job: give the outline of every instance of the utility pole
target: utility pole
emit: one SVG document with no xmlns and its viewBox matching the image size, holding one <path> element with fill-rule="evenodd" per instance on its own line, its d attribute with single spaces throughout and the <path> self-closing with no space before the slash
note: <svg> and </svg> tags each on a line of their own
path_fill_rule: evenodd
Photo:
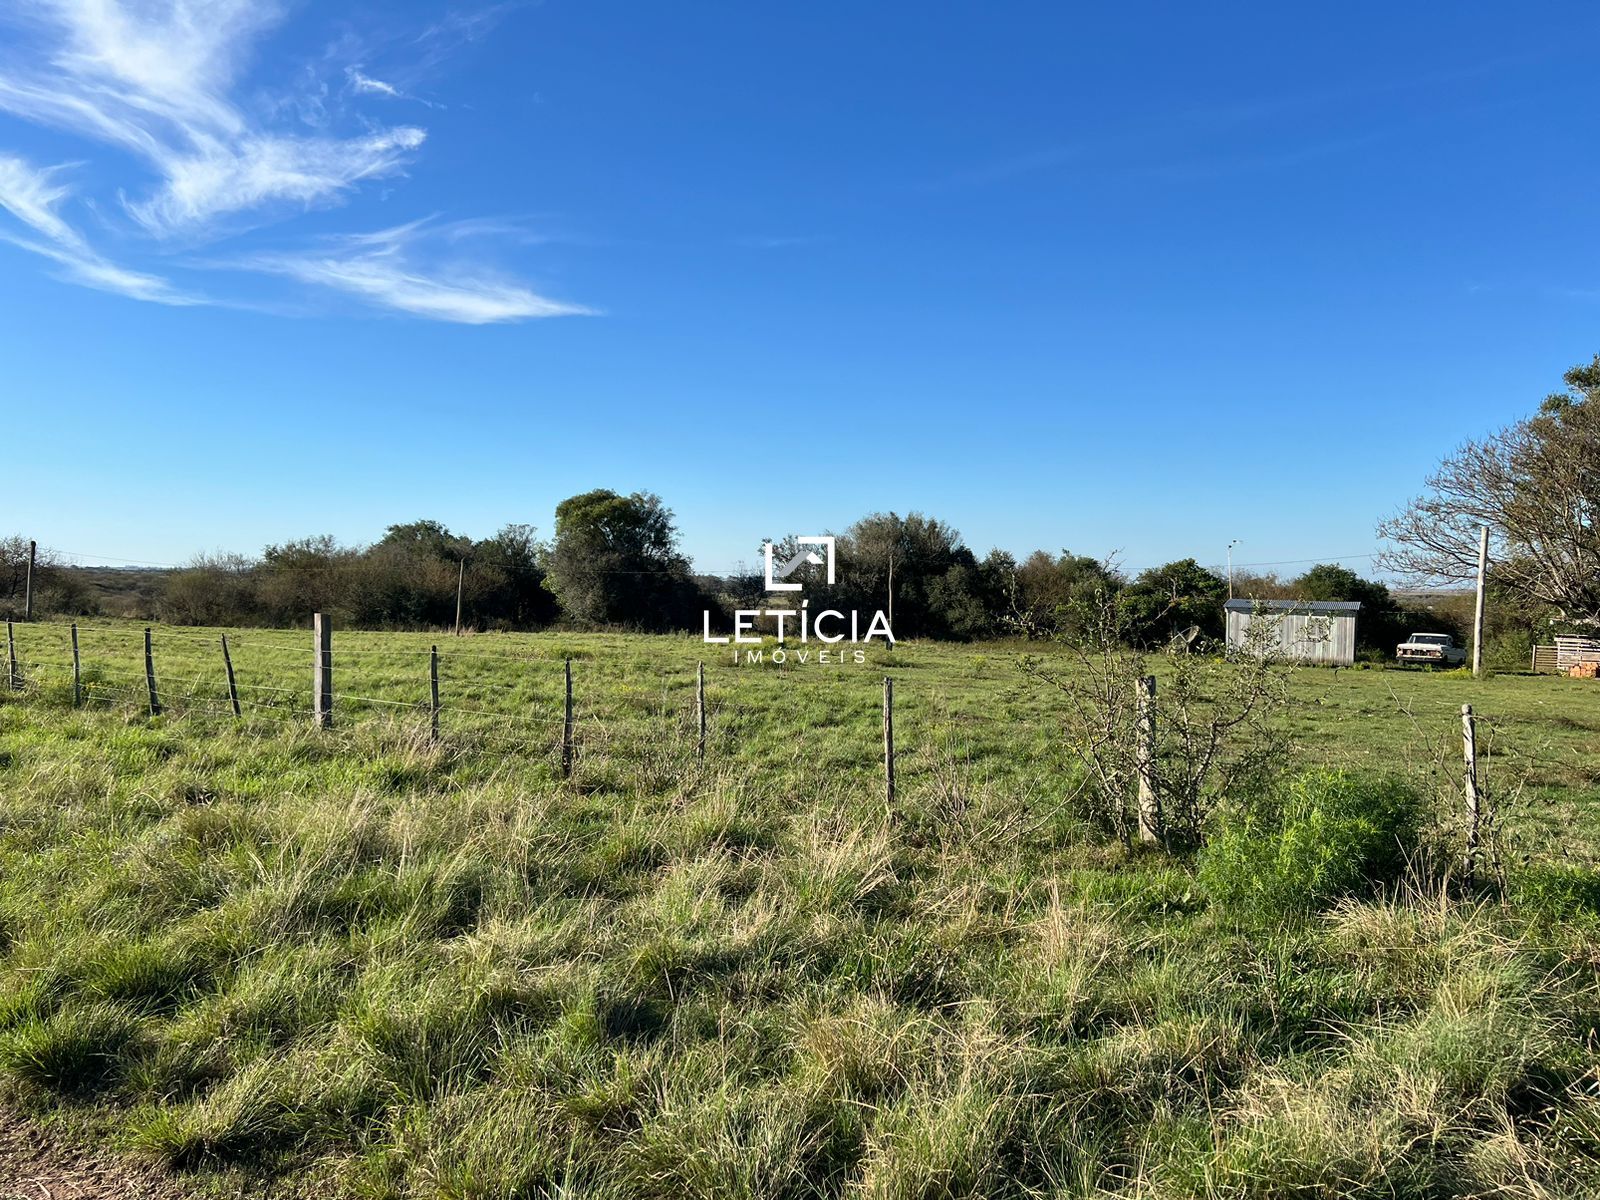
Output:
<svg viewBox="0 0 1600 1200">
<path fill-rule="evenodd" d="M 456 603 L 454 635 L 459 637 L 461 633 L 462 607 L 462 601 L 464 582 L 465 556 L 459 560 L 458 585 Z"/>
<path fill-rule="evenodd" d="M 1233 582 L 1232 551 L 1234 547 L 1239 543 L 1239 539 L 1234 539 L 1228 543 L 1227 550 L 1227 572 L 1228 598 L 1230 601 L 1234 599 Z"/>
<path fill-rule="evenodd" d="M 1482 677 L 1482 646 L 1484 633 L 1486 572 L 1488 555 L 1489 526 L 1485 524 L 1480 527 L 1480 539 L 1474 619 L 1472 669 L 1474 677 Z"/>
<path fill-rule="evenodd" d="M 894 563 L 894 555 L 892 549 L 888 559 L 888 621 L 891 632 L 891 638 L 888 648 L 893 649 L 894 641 L 892 636 L 893 626 L 893 604 L 894 594 L 893 585 Z"/>
<path fill-rule="evenodd" d="M 29 552 L 26 577 L 24 619 L 27 623 L 33 620 L 33 589 L 35 569 L 36 549 L 36 542 L 30 539 L 29 546 Z"/>
</svg>

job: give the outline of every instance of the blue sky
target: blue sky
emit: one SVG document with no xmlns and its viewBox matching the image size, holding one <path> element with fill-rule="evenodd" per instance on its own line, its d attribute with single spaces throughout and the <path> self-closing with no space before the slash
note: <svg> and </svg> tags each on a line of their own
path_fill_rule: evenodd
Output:
<svg viewBox="0 0 1600 1200">
<path fill-rule="evenodd" d="M 658 491 L 678 514 L 687 552 L 707 571 L 754 559 L 762 537 L 836 529 L 870 510 L 923 510 L 955 523 L 975 549 L 1069 548 L 1142 566 L 1178 556 L 1270 562 L 1370 553 L 1375 522 L 1407 498 L 1443 451 L 1527 412 L 1571 364 L 1600 351 L 1600 263 L 1594 255 L 1595 101 L 1587 57 L 1600 17 L 1589 5 L 1237 5 L 508 3 L 249 3 L 244 0 L 0 0 L 0 372 L 9 486 L 1 525 L 68 552 L 159 563 L 323 531 L 356 543 L 423 515 L 481 537 L 508 520 L 550 528 L 556 501 L 595 486 Z"/>
</svg>

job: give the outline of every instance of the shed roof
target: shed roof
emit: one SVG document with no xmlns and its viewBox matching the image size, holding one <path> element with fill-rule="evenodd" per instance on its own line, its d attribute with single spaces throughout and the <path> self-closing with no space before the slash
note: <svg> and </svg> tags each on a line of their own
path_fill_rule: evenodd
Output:
<svg viewBox="0 0 1600 1200">
<path fill-rule="evenodd" d="M 1272 612 L 1326 614 L 1354 614 L 1361 608 L 1361 602 L 1233 599 L 1226 602 L 1224 608 L 1229 611 L 1240 612 L 1267 611 Z"/>
</svg>

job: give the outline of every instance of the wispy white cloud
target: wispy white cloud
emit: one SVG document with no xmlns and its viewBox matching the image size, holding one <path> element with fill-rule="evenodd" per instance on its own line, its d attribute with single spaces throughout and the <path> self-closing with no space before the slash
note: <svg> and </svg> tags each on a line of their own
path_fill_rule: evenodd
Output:
<svg viewBox="0 0 1600 1200">
<path fill-rule="evenodd" d="M 38 0 L 19 12 L 0 7 L 0 23 L 17 31 L 0 52 L 0 111 L 113 147 L 140 162 L 156 176 L 118 189 L 126 232 L 189 245 L 231 236 L 291 212 L 339 203 L 362 182 L 402 173 L 425 143 L 426 130 L 411 124 L 384 126 L 363 121 L 359 132 L 338 135 L 327 112 L 327 71 L 338 77 L 335 63 L 298 81 L 295 95 L 247 105 L 236 97 L 260 37 L 284 18 L 285 0 Z M 258 256 L 260 270 L 364 297 L 377 305 L 441 319 L 484 323 L 582 311 L 544 298 L 486 266 L 423 269 L 410 261 L 417 240 L 385 231 L 365 249 L 350 241 L 341 254 L 325 245 L 297 255 Z M 97 253 L 59 211 L 71 194 L 55 171 L 36 168 L 13 156 L 0 156 L 0 206 L 32 231 L 33 237 L 0 231 L 1 238 L 55 261 L 67 276 L 87 285 L 168 304 L 193 301 L 160 276 L 118 267 Z M 414 39 L 413 56 L 434 59 L 479 36 L 510 6 L 502 5 L 452 14 Z M 358 58 L 343 64 L 347 98 L 413 99 L 396 84 L 368 73 Z M 299 127 L 283 128 L 285 114 L 299 114 Z M 317 115 L 311 137 L 304 128 L 306 113 Z"/>
<path fill-rule="evenodd" d="M 0 205 L 19 220 L 53 240 L 64 245 L 82 245 L 80 236 L 56 211 L 58 206 L 70 193 L 70 189 L 56 181 L 63 168 L 38 168 L 16 156 L 0 154 Z"/>
<path fill-rule="evenodd" d="M 257 254 L 240 261 L 236 265 L 338 290 L 386 308 L 422 317 L 464 324 L 489 324 L 548 317 L 593 314 L 593 309 L 541 296 L 520 283 L 502 278 L 485 266 L 462 260 L 433 261 L 428 252 L 429 243 L 454 243 L 460 230 L 421 221 L 376 232 L 329 240 L 312 250 Z"/>
<path fill-rule="evenodd" d="M 330 199 L 363 180 L 390 174 L 397 170 L 405 154 L 421 146 L 427 134 L 420 128 L 400 127 L 361 138 L 339 140 L 254 134 L 231 143 L 197 137 L 194 152 L 169 159 L 165 164 L 167 184 L 152 198 L 128 205 L 130 214 L 151 232 L 159 235 L 201 226 L 221 216 L 254 210 L 275 201 L 289 201 L 308 206 Z"/>
<path fill-rule="evenodd" d="M 54 261 L 62 268 L 62 277 L 85 286 L 139 300 L 183 307 L 207 303 L 204 299 L 179 290 L 168 280 L 156 275 L 122 268 L 92 252 L 76 253 L 65 247 L 16 236 L 0 230 L 0 240 Z"/>
<path fill-rule="evenodd" d="M 348 66 L 346 70 L 346 76 L 352 90 L 363 94 L 376 95 L 388 98 L 402 98 L 402 93 L 392 84 L 364 74 L 358 66 Z"/>
<path fill-rule="evenodd" d="M 0 65 L 0 105 L 21 116 L 118 144 L 144 158 L 164 181 L 152 197 L 127 202 L 130 213 L 152 233 L 190 233 L 220 217 L 281 199 L 309 205 L 334 199 L 354 182 L 398 170 L 426 136 L 421 129 L 402 127 L 349 138 L 307 138 L 264 131 L 228 95 L 253 40 L 280 18 L 279 6 L 259 0 L 172 0 L 129 7 L 109 0 L 48 0 L 43 6 L 46 56 Z"/>
<path fill-rule="evenodd" d="M 484 38 L 512 12 L 524 6 L 527 0 L 506 0 L 477 7 L 451 8 L 437 21 L 424 28 L 411 42 L 411 47 L 418 55 L 411 67 L 400 75 L 397 81 L 401 87 L 410 90 L 413 81 L 438 69 L 444 62 L 467 46 Z"/>
<path fill-rule="evenodd" d="M 446 105 L 402 89 L 394 83 L 366 74 L 359 65 L 352 65 L 345 68 L 346 88 L 348 92 L 360 96 L 378 97 L 385 100 L 404 101 L 435 110 L 444 109 Z"/>
<path fill-rule="evenodd" d="M 70 189 L 57 180 L 66 167 L 39 168 L 14 155 L 0 154 L 0 207 L 47 240 L 42 241 L 0 226 L 0 240 L 56 262 L 64 277 L 94 288 L 142 300 L 178 305 L 196 303 L 161 277 L 118 267 L 92 250 L 79 232 L 57 212 L 59 205 L 70 196 Z"/>
</svg>

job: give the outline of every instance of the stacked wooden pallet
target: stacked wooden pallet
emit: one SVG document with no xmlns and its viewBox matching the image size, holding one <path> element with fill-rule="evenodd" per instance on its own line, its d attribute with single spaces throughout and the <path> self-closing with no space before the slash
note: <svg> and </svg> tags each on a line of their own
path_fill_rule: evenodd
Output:
<svg viewBox="0 0 1600 1200">
<path fill-rule="evenodd" d="M 1571 677 L 1592 679 L 1600 676 L 1600 640 L 1580 637 L 1556 637 L 1556 670 Z"/>
</svg>

